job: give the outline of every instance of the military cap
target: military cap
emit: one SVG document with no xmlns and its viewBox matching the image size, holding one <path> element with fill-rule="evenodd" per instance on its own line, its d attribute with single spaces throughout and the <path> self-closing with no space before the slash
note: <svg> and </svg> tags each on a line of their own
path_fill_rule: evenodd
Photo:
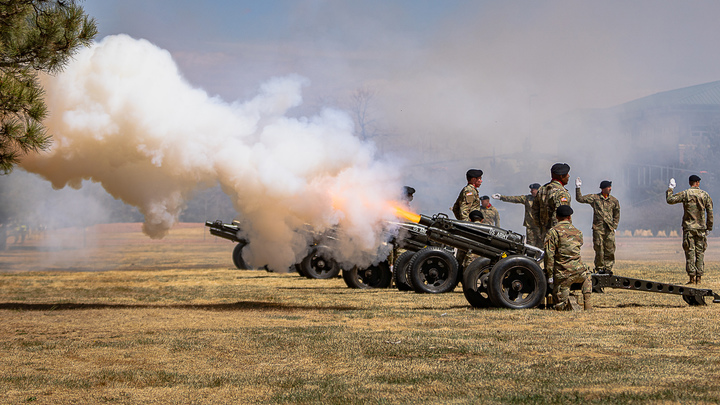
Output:
<svg viewBox="0 0 720 405">
<path fill-rule="evenodd" d="M 490 198 L 489 196 L 485 195 L 481 196 L 480 198 L 481 202 L 483 200 L 489 200 Z"/>
<path fill-rule="evenodd" d="M 482 212 L 478 210 L 474 210 L 469 213 L 469 219 L 472 221 L 476 220 L 480 220 L 484 219 L 484 216 Z"/>
<path fill-rule="evenodd" d="M 408 186 L 404 186 L 403 189 L 406 196 L 412 196 L 415 192 L 416 190 L 412 187 Z"/>
<path fill-rule="evenodd" d="M 466 178 L 468 179 L 482 177 L 483 173 L 483 171 L 479 169 L 471 169 L 466 172 Z"/>
<path fill-rule="evenodd" d="M 564 175 L 568 174 L 570 170 L 570 166 L 566 163 L 555 163 L 551 168 L 551 174 L 564 176 Z"/>
<path fill-rule="evenodd" d="M 538 189 L 542 186 L 538 183 L 533 183 L 529 185 L 529 188 L 532 189 Z"/>
<path fill-rule="evenodd" d="M 689 182 L 693 183 L 696 182 L 700 181 L 702 179 L 698 176 L 693 174 L 689 178 Z"/>
<path fill-rule="evenodd" d="M 556 213 L 558 217 L 567 217 L 572 215 L 574 211 L 573 210 L 569 205 L 562 205 L 557 208 Z"/>
<path fill-rule="evenodd" d="M 600 184 L 599 188 L 603 189 L 604 188 L 610 187 L 612 186 L 612 182 L 607 180 L 603 180 Z"/>
</svg>

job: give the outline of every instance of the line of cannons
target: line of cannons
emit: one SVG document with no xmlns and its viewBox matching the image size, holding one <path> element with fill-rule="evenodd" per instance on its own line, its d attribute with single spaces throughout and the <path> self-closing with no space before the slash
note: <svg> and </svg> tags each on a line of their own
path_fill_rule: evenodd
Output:
<svg viewBox="0 0 720 405">
<path fill-rule="evenodd" d="M 450 219 L 444 213 L 431 216 L 420 215 L 417 222 L 399 222 L 391 224 L 399 228 L 399 234 L 390 242 L 403 252 L 396 257 L 392 267 L 386 259 L 366 268 L 353 267 L 345 270 L 333 259 L 329 242 L 335 237 L 331 234 L 314 235 L 309 254 L 294 266 L 297 272 L 308 278 L 325 279 L 341 276 L 349 288 L 387 288 L 393 285 L 401 290 L 422 293 L 443 293 L 452 291 L 461 283 L 465 298 L 475 308 L 495 307 L 517 309 L 546 306 L 545 299 L 552 288 L 540 265 L 544 257 L 544 250 L 524 243 L 524 235 L 493 226 Z M 606 288 L 679 295 L 689 306 L 706 305 L 705 297 L 712 297 L 712 303 L 720 303 L 720 296 L 711 290 L 605 274 L 592 274 L 593 291 L 600 294 Z M 233 262 L 238 269 L 251 269 L 241 255 L 246 242 L 237 223 L 228 224 L 219 221 L 205 222 L 211 234 L 237 243 L 232 254 Z M 572 289 L 579 289 L 581 285 L 574 285 Z M 469 254 L 474 260 L 466 260 Z"/>
</svg>

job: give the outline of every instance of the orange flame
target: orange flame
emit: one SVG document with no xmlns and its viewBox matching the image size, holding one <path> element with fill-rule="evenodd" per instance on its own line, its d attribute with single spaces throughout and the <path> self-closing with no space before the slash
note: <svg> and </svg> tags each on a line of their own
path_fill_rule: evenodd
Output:
<svg viewBox="0 0 720 405">
<path fill-rule="evenodd" d="M 419 223 L 421 218 L 421 216 L 412 212 L 406 210 L 396 205 L 393 206 L 393 207 L 395 211 L 395 215 L 400 218 L 404 218 L 410 221 L 415 223 Z"/>
</svg>

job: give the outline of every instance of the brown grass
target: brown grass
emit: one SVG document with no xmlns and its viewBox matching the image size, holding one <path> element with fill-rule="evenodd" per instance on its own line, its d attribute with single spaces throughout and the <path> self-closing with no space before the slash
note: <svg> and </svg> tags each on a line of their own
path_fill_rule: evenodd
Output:
<svg viewBox="0 0 720 405">
<path fill-rule="evenodd" d="M 561 313 L 543 310 L 472 310 L 460 291 L 439 295 L 422 295 L 391 290 L 360 291 L 348 289 L 341 280 L 307 280 L 296 275 L 230 269 L 232 243 L 205 236 L 201 223 L 177 229 L 166 239 L 154 242 L 141 235 L 136 224 L 94 230 L 83 248 L 70 230 L 53 246 L 34 239 L 0 254 L 0 366 L 0 403 L 564 403 L 716 403 L 720 401 L 720 304 L 689 308 L 678 296 L 610 290 L 594 297 L 598 309 L 590 313 Z M 685 281 L 679 239 L 631 238 L 619 240 L 617 272 L 628 276 L 670 282 Z M 720 260 L 711 239 L 705 287 L 720 290 Z"/>
</svg>

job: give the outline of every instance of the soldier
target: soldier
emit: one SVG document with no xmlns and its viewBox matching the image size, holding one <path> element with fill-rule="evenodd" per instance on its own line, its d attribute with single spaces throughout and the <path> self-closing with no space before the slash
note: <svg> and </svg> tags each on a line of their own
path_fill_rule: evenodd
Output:
<svg viewBox="0 0 720 405">
<path fill-rule="evenodd" d="M 404 186 L 403 189 L 403 202 L 405 202 L 406 206 L 409 207 L 411 202 L 413 201 L 415 191 L 417 191 L 412 187 L 408 186 Z"/>
<path fill-rule="evenodd" d="M 595 272 L 601 274 L 613 274 L 612 270 L 615 259 L 614 255 L 615 251 L 615 231 L 618 227 L 620 216 L 620 208 L 618 200 L 610 194 L 612 187 L 612 182 L 604 179 L 600 184 L 601 193 L 582 195 L 581 190 L 582 180 L 578 177 L 575 182 L 576 186 L 576 200 L 581 203 L 590 204 L 593 209 L 593 223 L 592 227 L 593 235 L 593 246 L 595 253 L 594 266 L 595 264 Z"/>
<path fill-rule="evenodd" d="M 675 179 L 671 179 L 666 194 L 666 200 L 668 204 L 682 203 L 684 210 L 682 225 L 683 231 L 683 248 L 686 260 L 686 271 L 689 277 L 688 284 L 699 284 L 704 273 L 704 252 L 707 246 L 706 233 L 713 230 L 713 202 L 708 193 L 699 188 L 700 177 L 692 174 L 689 178 L 689 189 L 673 194 L 673 190 L 676 186 Z"/>
<path fill-rule="evenodd" d="M 569 192 L 563 187 L 569 182 L 569 174 L 570 166 L 565 163 L 556 163 L 551 168 L 551 174 L 552 180 L 539 188 L 538 192 L 533 202 L 532 209 L 532 215 L 540 232 L 541 238 L 545 239 L 546 232 L 558 223 L 555 215 L 557 208 L 561 205 L 570 205 L 571 199 Z"/>
<path fill-rule="evenodd" d="M 483 223 L 484 215 L 480 210 L 474 210 L 469 213 L 469 218 L 471 222 L 479 223 Z M 477 258 L 481 256 L 474 253 L 468 253 L 463 261 L 463 268 L 467 268 L 468 265 Z"/>
<path fill-rule="evenodd" d="M 471 169 L 466 172 L 466 178 L 468 183 L 461 191 L 457 198 L 455 203 L 451 209 L 456 218 L 459 220 L 469 221 L 469 213 L 474 210 L 479 210 L 481 205 L 479 196 L 478 189 L 482 183 L 483 170 L 475 169 Z"/>
<path fill-rule="evenodd" d="M 490 204 L 490 199 L 487 195 L 480 197 L 481 203 L 481 210 L 483 214 L 484 218 L 482 222 L 489 225 L 500 227 L 499 218 L 499 212 L 495 207 Z"/>
<path fill-rule="evenodd" d="M 498 193 L 492 195 L 492 198 L 497 199 L 501 201 L 519 204 L 523 204 L 525 208 L 525 213 L 523 225 L 526 229 L 526 242 L 531 245 L 538 247 L 543 247 L 543 240 L 540 236 L 540 231 L 535 222 L 532 211 L 532 206 L 534 199 L 537 194 L 540 187 L 540 183 L 534 183 L 529 185 L 530 190 L 530 194 L 519 196 L 504 196 Z"/>
<path fill-rule="evenodd" d="M 555 309 L 560 310 L 576 310 L 575 303 L 569 299 L 570 286 L 575 283 L 582 283 L 583 305 L 585 310 L 592 309 L 591 299 L 592 283 L 589 268 L 582 262 L 580 253 L 583 242 L 583 233 L 572 225 L 571 218 L 573 211 L 569 205 L 560 205 L 556 211 L 557 225 L 548 231 L 544 244 L 545 254 L 545 271 L 548 278 L 553 280 L 553 296 L 556 302 Z"/>
<path fill-rule="evenodd" d="M 484 218 L 484 217 L 483 213 L 479 210 L 474 210 L 469 214 L 469 218 L 471 222 L 475 222 L 482 223 Z"/>
</svg>

